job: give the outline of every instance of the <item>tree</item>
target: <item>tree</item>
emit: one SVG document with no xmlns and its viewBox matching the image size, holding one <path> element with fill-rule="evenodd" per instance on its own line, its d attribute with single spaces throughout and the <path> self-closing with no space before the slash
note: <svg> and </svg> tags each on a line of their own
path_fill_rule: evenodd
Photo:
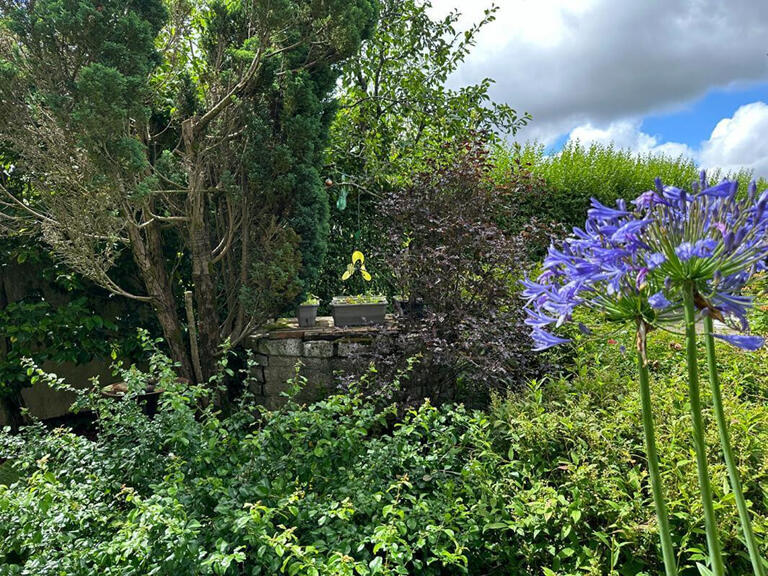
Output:
<svg viewBox="0 0 768 576">
<path fill-rule="evenodd" d="M 343 68 L 338 113 L 331 128 L 331 138 L 328 154 L 334 203 L 341 195 L 351 209 L 334 212 L 330 252 L 324 282 L 339 276 L 338 271 L 354 249 L 369 251 L 383 240 L 374 234 L 379 216 L 378 204 L 382 196 L 397 187 L 411 185 L 414 176 L 429 168 L 431 162 L 459 147 L 445 144 L 460 144 L 482 134 L 490 144 L 505 133 L 514 133 L 528 120 L 507 105 L 492 103 L 488 93 L 492 81 L 487 78 L 476 84 L 455 89 L 447 87 L 448 80 L 470 52 L 481 29 L 495 18 L 496 7 L 486 10 L 482 19 L 465 30 L 456 30 L 460 14 L 455 10 L 440 20 L 432 17 L 430 0 L 381 0 L 377 29 L 357 55 L 346 62 Z M 334 292 L 338 285 L 318 287 L 320 293 Z"/>
<path fill-rule="evenodd" d="M 327 199 L 318 171 L 335 103 L 329 96 L 338 77 L 338 65 L 354 53 L 375 23 L 375 0 L 273 0 L 207 1 L 175 0 L 166 6 L 159 0 L 0 0 L 0 141 L 12 151 L 25 184 L 20 194 L 3 185 L 0 223 L 6 230 L 35 232 L 72 268 L 116 294 L 152 304 L 171 351 L 185 377 L 199 381 L 208 379 L 222 342 L 238 343 L 265 319 L 293 300 L 316 274 L 323 257 L 328 216 Z M 115 282 L 111 271 L 122 249 L 130 249 L 143 284 L 143 292 L 131 291 Z M 190 339 L 185 342 L 181 310 L 186 310 Z"/>
<path fill-rule="evenodd" d="M 445 142 L 463 142 L 476 133 L 486 133 L 490 139 L 497 132 L 514 132 L 526 122 L 527 116 L 520 118 L 510 106 L 491 102 L 488 93 L 492 80 L 486 78 L 477 84 L 451 89 L 445 85 L 475 44 L 480 30 L 495 19 L 496 6 L 486 10 L 483 19 L 463 31 L 457 31 L 456 26 L 461 14 L 455 10 L 440 20 L 431 18 L 431 0 L 382 0 L 377 28 L 373 37 L 364 43 L 358 55 L 346 62 L 341 79 L 343 88 L 339 111 L 332 128 L 331 155 L 336 167 L 347 174 L 356 175 L 360 184 L 374 192 L 388 185 L 409 184 L 409 174 L 418 173 L 432 157 L 445 151 Z"/>
</svg>

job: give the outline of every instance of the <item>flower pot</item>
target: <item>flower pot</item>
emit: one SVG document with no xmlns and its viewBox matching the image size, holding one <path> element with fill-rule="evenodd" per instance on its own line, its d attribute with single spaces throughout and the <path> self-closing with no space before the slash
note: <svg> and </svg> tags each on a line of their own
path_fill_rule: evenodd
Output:
<svg viewBox="0 0 768 576">
<path fill-rule="evenodd" d="M 416 298 L 412 301 L 406 298 L 406 299 L 395 297 L 393 301 L 395 312 L 404 317 L 412 319 L 421 319 L 424 315 L 424 303 L 422 298 Z"/>
<path fill-rule="evenodd" d="M 149 416 L 154 416 L 157 411 L 159 396 L 163 393 L 164 389 L 153 384 L 149 384 L 145 387 L 144 391 L 136 396 L 136 400 L 141 406 L 143 412 Z M 118 382 L 101 387 L 100 392 L 103 397 L 115 399 L 120 399 L 127 395 L 129 390 L 128 385 L 124 382 Z M 189 384 L 188 380 L 178 377 L 176 381 Z"/>
<path fill-rule="evenodd" d="M 318 305 L 314 304 L 300 304 L 297 309 L 297 313 L 298 325 L 301 327 L 313 327 L 316 323 Z"/>
<path fill-rule="evenodd" d="M 387 302 L 385 298 L 380 301 L 370 302 L 345 302 L 341 299 L 334 298 L 331 304 L 333 318 L 335 327 L 350 326 L 359 326 L 380 324 L 384 323 L 387 306 Z"/>
</svg>

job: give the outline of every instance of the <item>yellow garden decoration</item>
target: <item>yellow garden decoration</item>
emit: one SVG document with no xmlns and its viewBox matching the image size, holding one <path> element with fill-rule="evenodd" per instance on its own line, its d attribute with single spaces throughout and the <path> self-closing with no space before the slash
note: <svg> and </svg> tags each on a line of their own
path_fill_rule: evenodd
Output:
<svg viewBox="0 0 768 576">
<path fill-rule="evenodd" d="M 367 272 L 364 262 L 365 258 L 362 252 L 358 251 L 353 251 L 351 262 L 347 265 L 347 269 L 342 276 L 342 280 L 345 281 L 351 277 L 355 272 L 359 262 L 359 269 L 362 276 L 365 281 L 371 281 L 371 274 Z"/>
</svg>

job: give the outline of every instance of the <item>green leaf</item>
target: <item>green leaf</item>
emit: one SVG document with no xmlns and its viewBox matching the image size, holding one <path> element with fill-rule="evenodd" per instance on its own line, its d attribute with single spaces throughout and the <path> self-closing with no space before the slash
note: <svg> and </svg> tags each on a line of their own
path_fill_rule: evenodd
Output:
<svg viewBox="0 0 768 576">
<path fill-rule="evenodd" d="M 0 465 L 0 485 L 4 485 L 9 486 L 19 480 L 20 477 L 13 465 L 13 462 L 9 460 Z"/>
</svg>

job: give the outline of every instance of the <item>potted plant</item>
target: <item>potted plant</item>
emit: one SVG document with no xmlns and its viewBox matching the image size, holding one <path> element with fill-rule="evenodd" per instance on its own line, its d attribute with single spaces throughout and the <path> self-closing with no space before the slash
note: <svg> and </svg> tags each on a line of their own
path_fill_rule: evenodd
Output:
<svg viewBox="0 0 768 576">
<path fill-rule="evenodd" d="M 381 295 L 362 294 L 354 296 L 335 296 L 331 303 L 332 314 L 335 326 L 357 326 L 383 323 L 387 306 L 387 299 Z M 358 270 L 364 282 L 371 282 L 372 276 L 365 268 L 365 258 L 361 251 L 354 251 L 351 260 L 342 276 L 342 281 L 348 281 Z"/>
<path fill-rule="evenodd" d="M 340 296 L 334 297 L 331 303 L 332 313 L 335 326 L 360 326 L 365 325 L 380 324 L 384 322 L 387 306 L 387 299 L 382 295 L 377 295 L 363 294 L 365 295 L 347 296 Z"/>
<path fill-rule="evenodd" d="M 320 300 L 316 295 L 309 294 L 305 300 L 298 306 L 297 313 L 298 325 L 301 327 L 313 327 L 316 323 L 317 311 L 320 301 Z"/>
</svg>

